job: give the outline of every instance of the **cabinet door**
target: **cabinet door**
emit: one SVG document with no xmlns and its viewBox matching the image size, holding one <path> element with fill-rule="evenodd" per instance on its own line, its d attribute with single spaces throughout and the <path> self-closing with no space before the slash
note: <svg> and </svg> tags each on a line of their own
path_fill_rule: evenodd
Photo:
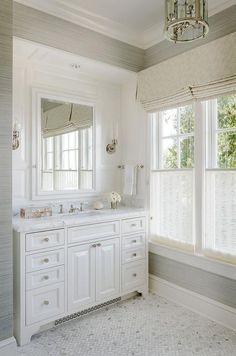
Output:
<svg viewBox="0 0 236 356">
<path fill-rule="evenodd" d="M 119 238 L 116 238 L 104 241 L 97 244 L 96 253 L 96 300 L 99 301 L 105 300 L 111 297 L 118 295 L 120 290 L 120 243 Z"/>
<path fill-rule="evenodd" d="M 96 246 L 97 245 L 87 244 L 74 247 L 68 248 L 68 307 L 69 311 L 78 310 L 87 305 L 89 305 L 95 301 L 96 292 L 95 287 L 96 287 L 95 280 L 95 268 Z"/>
</svg>

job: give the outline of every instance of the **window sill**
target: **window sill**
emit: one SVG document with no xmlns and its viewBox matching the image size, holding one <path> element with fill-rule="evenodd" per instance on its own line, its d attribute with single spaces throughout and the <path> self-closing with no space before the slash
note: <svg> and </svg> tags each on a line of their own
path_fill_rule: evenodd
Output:
<svg viewBox="0 0 236 356">
<path fill-rule="evenodd" d="M 165 246 L 155 241 L 149 241 L 149 252 L 174 260 L 181 263 L 189 265 L 193 267 L 201 269 L 206 271 L 212 273 L 225 277 L 236 280 L 236 266 L 232 264 L 220 261 L 214 260 L 204 256 L 200 255 L 194 255 L 190 252 L 182 251 L 176 248 Z"/>
</svg>

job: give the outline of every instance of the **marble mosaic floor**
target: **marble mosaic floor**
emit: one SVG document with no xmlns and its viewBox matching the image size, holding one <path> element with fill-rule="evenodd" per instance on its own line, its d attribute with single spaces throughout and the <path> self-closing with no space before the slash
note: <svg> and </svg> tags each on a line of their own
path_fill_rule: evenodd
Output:
<svg viewBox="0 0 236 356">
<path fill-rule="evenodd" d="M 236 356 L 236 333 L 204 318 L 186 309 L 153 294 L 149 294 L 146 298 L 139 297 L 124 301 L 50 330 L 33 337 L 30 344 L 18 349 L 18 355 L 25 356 L 147 356 Z"/>
</svg>

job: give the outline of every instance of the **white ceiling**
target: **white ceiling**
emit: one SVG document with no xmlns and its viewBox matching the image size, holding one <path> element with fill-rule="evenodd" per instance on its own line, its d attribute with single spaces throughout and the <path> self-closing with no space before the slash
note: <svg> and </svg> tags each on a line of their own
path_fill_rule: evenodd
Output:
<svg viewBox="0 0 236 356">
<path fill-rule="evenodd" d="M 116 85 L 121 85 L 131 80 L 136 78 L 136 73 L 107 64 L 89 59 L 60 50 L 29 41 L 17 38 L 14 38 L 13 44 L 14 64 L 14 68 L 16 71 L 18 67 L 33 68 L 37 70 L 60 76 L 65 76 L 66 78 L 86 80 L 97 80 L 100 82 L 108 83 Z"/>
<path fill-rule="evenodd" d="M 70 21 L 120 40 L 137 46 L 142 48 L 146 48 L 164 39 L 163 31 L 164 21 L 164 6 L 165 0 L 49 0 L 14 0 L 21 3 L 63 18 Z M 212 15 L 222 10 L 235 4 L 236 0 L 208 0 L 209 6 L 209 15 Z"/>
</svg>

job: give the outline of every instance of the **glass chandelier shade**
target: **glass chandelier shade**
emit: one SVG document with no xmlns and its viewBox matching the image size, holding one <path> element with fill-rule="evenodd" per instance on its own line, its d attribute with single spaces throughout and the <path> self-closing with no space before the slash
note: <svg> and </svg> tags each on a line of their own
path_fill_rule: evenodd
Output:
<svg viewBox="0 0 236 356">
<path fill-rule="evenodd" d="M 209 30 L 208 19 L 208 7 L 207 0 L 165 0 L 165 30 L 167 38 L 172 41 L 177 42 L 188 42 L 193 41 L 197 39 L 205 37 Z"/>
</svg>

